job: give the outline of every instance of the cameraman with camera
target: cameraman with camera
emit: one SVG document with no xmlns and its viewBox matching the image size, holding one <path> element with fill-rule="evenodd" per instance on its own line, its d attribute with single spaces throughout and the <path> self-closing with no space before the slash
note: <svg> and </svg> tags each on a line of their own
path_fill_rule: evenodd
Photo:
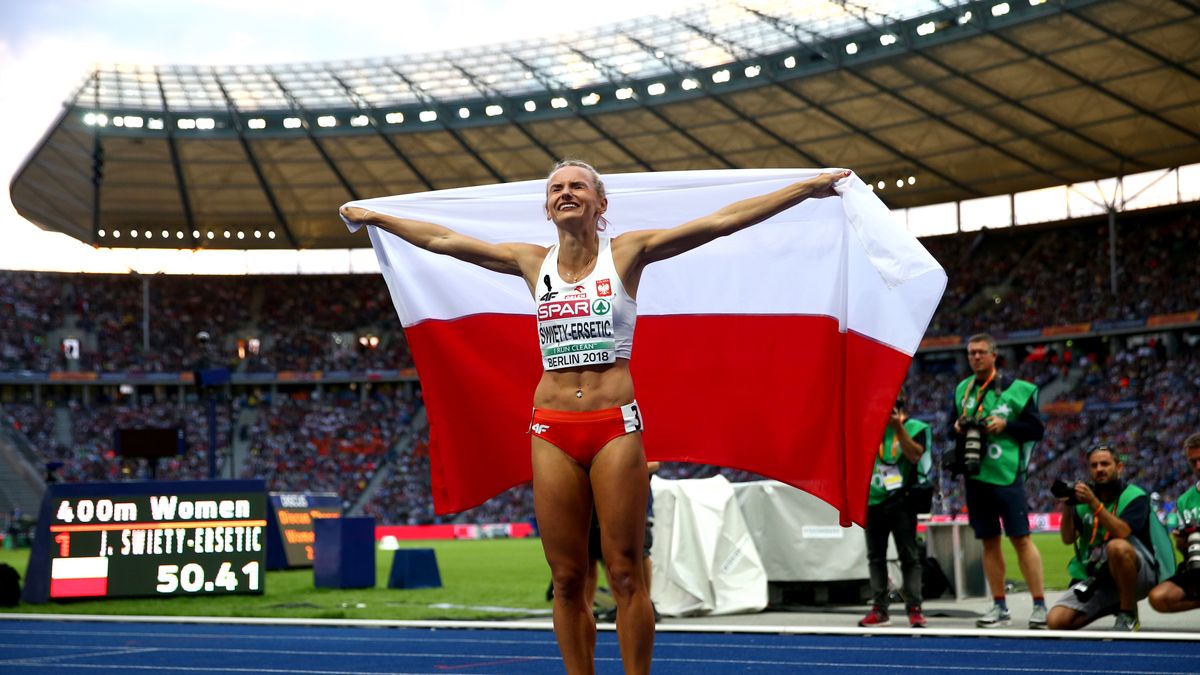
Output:
<svg viewBox="0 0 1200 675">
<path fill-rule="evenodd" d="M 1059 630 L 1074 630 L 1084 627 L 1099 617 L 1117 613 L 1113 631 L 1137 631 L 1140 627 L 1136 603 L 1147 596 L 1157 579 L 1157 569 L 1150 529 L 1151 507 L 1148 494 L 1138 486 L 1121 481 L 1124 465 L 1109 446 L 1100 446 L 1088 451 L 1086 459 L 1092 482 L 1057 483 L 1050 489 L 1062 504 L 1061 538 L 1064 543 L 1075 545 L 1075 554 L 1067 568 L 1075 583 L 1055 604 L 1048 616 L 1049 628 Z"/>
<path fill-rule="evenodd" d="M 965 490 L 969 522 L 975 535 L 983 543 L 983 568 L 995 603 L 976 623 L 977 627 L 991 628 L 1010 625 L 1011 619 L 1005 596 L 1005 564 L 1001 548 L 1001 525 L 1014 547 L 1021 572 L 1033 597 L 1033 607 L 1029 621 L 1029 628 L 1045 628 L 1047 612 L 1044 596 L 1041 554 L 1029 537 L 1028 502 L 1024 485 L 1030 453 L 1044 433 L 1044 426 L 1038 414 L 1038 388 L 1033 383 L 1003 376 L 996 369 L 996 343 L 989 334 L 975 334 L 968 339 L 967 356 L 973 375 L 960 382 L 955 391 L 954 407 L 956 448 L 947 467 L 952 473 L 966 475 Z"/>
<path fill-rule="evenodd" d="M 1164 613 L 1180 612 L 1200 608 L 1200 482 L 1197 482 L 1176 500 L 1176 508 L 1179 518 L 1179 528 L 1175 533 L 1176 546 L 1185 557 L 1176 574 L 1153 588 L 1149 595 L 1150 604 L 1156 611 Z M 1197 479 L 1200 480 L 1200 432 L 1185 439 L 1184 448 L 1188 463 Z"/>
<path fill-rule="evenodd" d="M 902 394 L 897 399 L 885 429 L 876 459 L 869 492 L 869 505 L 865 528 L 869 572 L 873 603 L 872 609 L 858 624 L 863 627 L 880 627 L 890 625 L 888 610 L 889 596 L 887 557 L 889 535 L 894 536 L 902 570 L 902 589 L 910 627 L 923 628 L 926 624 L 922 609 L 922 571 L 919 550 L 916 541 L 917 513 L 928 511 L 932 490 L 927 488 L 930 456 L 926 451 L 930 441 L 930 426 L 924 422 L 907 417 L 904 412 L 905 400 Z"/>
</svg>

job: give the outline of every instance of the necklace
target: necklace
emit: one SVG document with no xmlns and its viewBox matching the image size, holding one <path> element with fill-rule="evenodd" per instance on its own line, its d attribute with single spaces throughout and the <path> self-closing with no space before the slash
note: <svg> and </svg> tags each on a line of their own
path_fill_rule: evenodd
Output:
<svg viewBox="0 0 1200 675">
<path fill-rule="evenodd" d="M 595 256 L 593 256 L 580 268 L 581 272 L 568 272 L 563 275 L 563 279 L 569 283 L 577 283 L 584 275 L 583 270 L 588 270 L 593 264 L 595 260 Z"/>
</svg>

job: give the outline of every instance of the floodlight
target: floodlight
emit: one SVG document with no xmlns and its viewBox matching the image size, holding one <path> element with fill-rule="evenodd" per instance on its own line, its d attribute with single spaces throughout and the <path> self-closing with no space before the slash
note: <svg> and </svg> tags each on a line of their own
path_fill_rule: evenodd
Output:
<svg viewBox="0 0 1200 675">
<path fill-rule="evenodd" d="M 623 88 L 617 89 L 615 93 L 615 97 L 619 100 L 626 100 L 632 98 L 633 94 L 632 88 Z"/>
<path fill-rule="evenodd" d="M 896 187 L 899 188 L 904 186 L 904 181 L 901 179 L 897 179 L 896 183 Z"/>
<path fill-rule="evenodd" d="M 106 231 L 102 229 L 99 229 L 97 233 L 98 237 L 102 238 L 106 236 Z"/>
<path fill-rule="evenodd" d="M 83 120 L 85 125 L 90 126 L 94 126 L 96 123 L 96 114 L 89 112 L 84 115 Z"/>
<path fill-rule="evenodd" d="M 761 71 L 761 67 L 757 65 L 752 65 L 746 67 L 744 71 L 744 75 L 748 78 L 752 78 L 758 76 Z"/>
<path fill-rule="evenodd" d="M 916 181 L 915 175 L 914 177 L 910 175 L 907 180 L 908 185 L 914 185 Z"/>
<path fill-rule="evenodd" d="M 485 109 L 485 114 L 490 117 L 501 115 L 504 111 L 502 106 L 494 104 L 488 105 Z"/>
<path fill-rule="evenodd" d="M 797 62 L 795 56 L 789 56 L 784 60 L 783 64 L 785 68 L 791 69 L 795 67 Z"/>
<path fill-rule="evenodd" d="M 223 234 L 224 238 L 226 239 L 230 238 L 230 231 L 224 229 Z"/>
<path fill-rule="evenodd" d="M 972 12 L 968 10 L 957 20 L 960 25 L 971 21 L 973 16 Z"/>
<path fill-rule="evenodd" d="M 288 129 L 294 129 L 302 127 L 302 120 L 297 117 L 286 117 L 283 122 L 283 126 Z"/>
<path fill-rule="evenodd" d="M 103 113 L 97 113 L 95 117 L 95 122 L 97 125 L 102 127 L 107 125 L 108 119 L 107 115 Z"/>
<path fill-rule="evenodd" d="M 585 106 L 590 106 L 594 105 L 598 103 L 600 99 L 600 94 L 593 92 L 588 94 L 580 99 L 581 104 Z"/>
<path fill-rule="evenodd" d="M 878 189 L 883 190 L 886 186 L 884 181 L 880 180 L 877 184 Z"/>
<path fill-rule="evenodd" d="M 148 121 L 148 128 L 152 130 L 162 130 L 164 127 L 163 120 L 160 118 L 150 118 Z"/>
<path fill-rule="evenodd" d="M 666 90 L 665 84 L 660 82 L 650 84 L 647 88 L 647 93 L 653 96 L 664 94 Z"/>
<path fill-rule="evenodd" d="M 180 240 L 184 239 L 184 235 L 183 231 L 176 231 L 176 238 Z"/>
<path fill-rule="evenodd" d="M 936 30 L 936 24 L 931 21 L 918 25 L 916 31 L 919 36 L 925 36 L 934 33 Z"/>
<path fill-rule="evenodd" d="M 148 239 L 152 238 L 152 233 L 148 230 L 144 232 L 144 235 L 147 240 Z"/>
<path fill-rule="evenodd" d="M 237 235 L 237 239 L 241 240 L 245 238 L 245 236 L 244 232 L 238 230 Z"/>
<path fill-rule="evenodd" d="M 855 55 L 858 51 L 858 47 L 856 43 L 852 42 L 845 45 L 845 52 L 849 55 Z"/>
<path fill-rule="evenodd" d="M 404 114 L 401 112 L 392 112 L 385 115 L 385 121 L 390 124 L 398 124 L 403 123 L 404 119 Z"/>
<path fill-rule="evenodd" d="M 121 234 L 119 230 L 114 230 L 112 234 L 114 239 L 115 238 L 120 238 Z"/>
<path fill-rule="evenodd" d="M 115 116 L 112 121 L 114 126 L 119 127 L 124 127 L 124 119 L 119 116 Z"/>
<path fill-rule="evenodd" d="M 425 122 L 431 122 L 437 120 L 438 115 L 436 111 L 430 110 L 424 110 L 419 113 L 419 117 L 420 121 Z"/>
<path fill-rule="evenodd" d="M 559 109 L 568 107 L 569 103 L 565 98 L 560 97 L 556 97 L 551 99 L 551 107 L 555 109 Z"/>
<path fill-rule="evenodd" d="M 212 118 L 196 118 L 196 128 L 202 130 L 211 130 L 215 128 L 215 120 Z"/>
<path fill-rule="evenodd" d="M 207 238 L 211 240 L 215 237 L 215 233 L 212 231 L 208 231 L 207 234 Z"/>
<path fill-rule="evenodd" d="M 196 239 L 200 238 L 201 235 L 199 231 L 193 229 L 192 234 L 192 238 Z"/>
<path fill-rule="evenodd" d="M 665 54 L 662 50 L 656 50 L 654 56 L 655 54 L 655 58 L 661 59 L 664 58 Z"/>
<path fill-rule="evenodd" d="M 137 230 L 133 230 L 129 233 L 131 237 L 136 238 L 139 236 L 139 232 Z"/>
<path fill-rule="evenodd" d="M 363 127 L 369 125 L 369 119 L 367 115 L 357 115 L 350 118 L 350 125 L 353 127 Z"/>
<path fill-rule="evenodd" d="M 535 112 L 537 108 L 536 102 L 532 100 L 528 100 L 524 102 L 524 108 L 526 112 Z"/>
<path fill-rule="evenodd" d="M 882 34 L 879 39 L 881 46 L 889 46 L 893 44 L 897 41 L 897 37 L 893 34 Z"/>
<path fill-rule="evenodd" d="M 337 120 L 335 116 L 331 115 L 318 116 L 317 122 L 319 127 L 328 128 L 335 127 L 337 124 Z"/>
<path fill-rule="evenodd" d="M 190 130 L 196 128 L 196 120 L 189 118 L 181 118 L 177 120 L 177 127 L 182 130 Z"/>
<path fill-rule="evenodd" d="M 728 82 L 730 78 L 730 71 L 726 69 L 722 69 L 724 70 L 717 71 L 712 74 L 712 81 L 715 83 L 721 83 Z"/>
<path fill-rule="evenodd" d="M 170 235 L 168 230 L 161 230 L 161 235 L 164 239 L 169 238 Z"/>
<path fill-rule="evenodd" d="M 999 17 L 1008 14 L 1010 10 L 1010 6 L 1007 2 L 1003 2 L 992 6 L 991 10 L 991 14 L 995 17 Z"/>
<path fill-rule="evenodd" d="M 682 81 L 681 86 L 682 90 L 688 91 L 693 90 L 699 88 L 699 82 L 695 79 L 691 78 L 687 78 Z"/>
<path fill-rule="evenodd" d="M 268 232 L 268 238 L 270 239 L 274 239 L 275 237 L 275 233 L 273 230 Z"/>
<path fill-rule="evenodd" d="M 254 238 L 257 239 L 261 238 L 261 231 L 259 230 L 255 230 L 254 233 Z"/>
<path fill-rule="evenodd" d="M 466 119 L 470 117 L 470 112 L 469 108 L 465 107 L 461 107 L 458 111 L 459 118 Z"/>
<path fill-rule="evenodd" d="M 124 125 L 129 128 L 142 128 L 144 124 L 144 119 L 139 116 L 128 115 L 123 118 Z"/>
<path fill-rule="evenodd" d="M 247 125 L 249 129 L 260 130 L 266 128 L 266 121 L 261 118 L 252 118 L 247 121 Z"/>
</svg>

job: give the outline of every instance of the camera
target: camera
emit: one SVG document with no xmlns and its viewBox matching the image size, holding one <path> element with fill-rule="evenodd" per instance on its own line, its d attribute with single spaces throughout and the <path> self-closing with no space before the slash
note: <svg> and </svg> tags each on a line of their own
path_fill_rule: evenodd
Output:
<svg viewBox="0 0 1200 675">
<path fill-rule="evenodd" d="M 987 435 L 986 424 L 983 420 L 964 416 L 957 421 L 961 431 L 957 440 L 954 460 L 950 466 L 951 470 L 957 474 L 964 474 L 968 476 L 976 476 L 980 474 L 982 458 L 987 444 Z"/>
<path fill-rule="evenodd" d="M 1086 566 L 1087 578 L 1075 584 L 1072 589 L 1078 600 L 1083 603 L 1089 602 L 1094 595 L 1098 586 L 1108 579 L 1107 556 L 1107 550 L 1104 543 L 1091 548 Z"/>
<path fill-rule="evenodd" d="M 1077 483 L 1073 482 L 1069 483 L 1061 480 L 1055 480 L 1050 487 L 1050 491 L 1055 498 L 1061 499 L 1065 499 L 1067 504 L 1074 505 L 1079 503 L 1075 495 L 1075 488 Z"/>
<path fill-rule="evenodd" d="M 1182 569 L 1193 579 L 1200 577 L 1200 523 L 1196 519 L 1185 516 L 1180 532 L 1184 535 L 1186 544 L 1185 548 L 1184 559 L 1181 565 Z"/>
</svg>

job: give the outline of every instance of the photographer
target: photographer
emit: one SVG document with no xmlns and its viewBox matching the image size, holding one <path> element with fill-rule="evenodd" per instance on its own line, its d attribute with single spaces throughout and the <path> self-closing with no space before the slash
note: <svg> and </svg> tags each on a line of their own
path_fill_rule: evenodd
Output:
<svg viewBox="0 0 1200 675">
<path fill-rule="evenodd" d="M 1200 551 L 1193 549 L 1189 552 L 1189 538 L 1194 544 L 1200 536 L 1200 483 L 1197 482 L 1176 500 L 1176 511 L 1179 515 L 1180 529 L 1175 532 L 1176 547 L 1184 554 L 1184 559 L 1175 575 L 1154 587 L 1149 594 L 1150 605 L 1157 611 L 1164 613 L 1180 612 L 1200 608 Z M 1188 463 L 1199 482 L 1200 480 L 1200 433 L 1190 435 L 1183 443 Z"/>
<path fill-rule="evenodd" d="M 967 356 L 973 375 L 960 382 L 955 391 L 954 408 L 956 450 L 948 467 L 952 472 L 967 476 L 965 489 L 969 523 L 983 546 L 983 568 L 995 602 L 986 614 L 975 622 L 978 627 L 990 628 L 1010 625 L 1011 619 L 1005 596 L 1005 564 L 1001 548 L 1001 525 L 1014 547 L 1021 572 L 1033 597 L 1033 607 L 1029 621 L 1029 628 L 1046 628 L 1046 612 L 1041 555 L 1029 537 L 1028 502 L 1024 485 L 1030 453 L 1044 433 L 1044 426 L 1038 414 L 1038 387 L 1032 383 L 1003 376 L 996 369 L 996 343 L 988 334 L 975 334 L 968 339 Z"/>
<path fill-rule="evenodd" d="M 926 452 L 930 439 L 929 425 L 919 420 L 907 418 L 904 412 L 905 400 L 901 395 L 897 400 L 884 432 L 875 463 L 869 494 L 869 504 L 865 531 L 873 607 L 858 625 L 865 627 L 890 626 L 887 557 L 889 535 L 894 536 L 901 563 L 903 579 L 902 586 L 910 627 L 923 628 L 926 624 L 922 611 L 922 569 L 916 539 L 917 512 L 928 511 L 928 504 L 921 504 L 921 495 L 927 495 L 929 456 Z"/>
<path fill-rule="evenodd" d="M 1150 529 L 1151 508 L 1148 494 L 1136 485 L 1124 483 L 1121 478 L 1125 466 L 1110 447 L 1100 446 L 1089 451 L 1086 458 L 1092 483 L 1078 482 L 1073 485 L 1058 483 L 1051 489 L 1063 505 L 1060 533 L 1063 543 L 1075 545 L 1075 555 L 1068 565 L 1068 571 L 1076 583 L 1057 602 L 1048 615 L 1049 628 L 1059 630 L 1074 630 L 1084 627 L 1099 617 L 1117 613 L 1113 631 L 1137 631 L 1140 627 L 1136 603 L 1147 596 L 1157 579 L 1157 564 L 1154 557 Z"/>
</svg>

